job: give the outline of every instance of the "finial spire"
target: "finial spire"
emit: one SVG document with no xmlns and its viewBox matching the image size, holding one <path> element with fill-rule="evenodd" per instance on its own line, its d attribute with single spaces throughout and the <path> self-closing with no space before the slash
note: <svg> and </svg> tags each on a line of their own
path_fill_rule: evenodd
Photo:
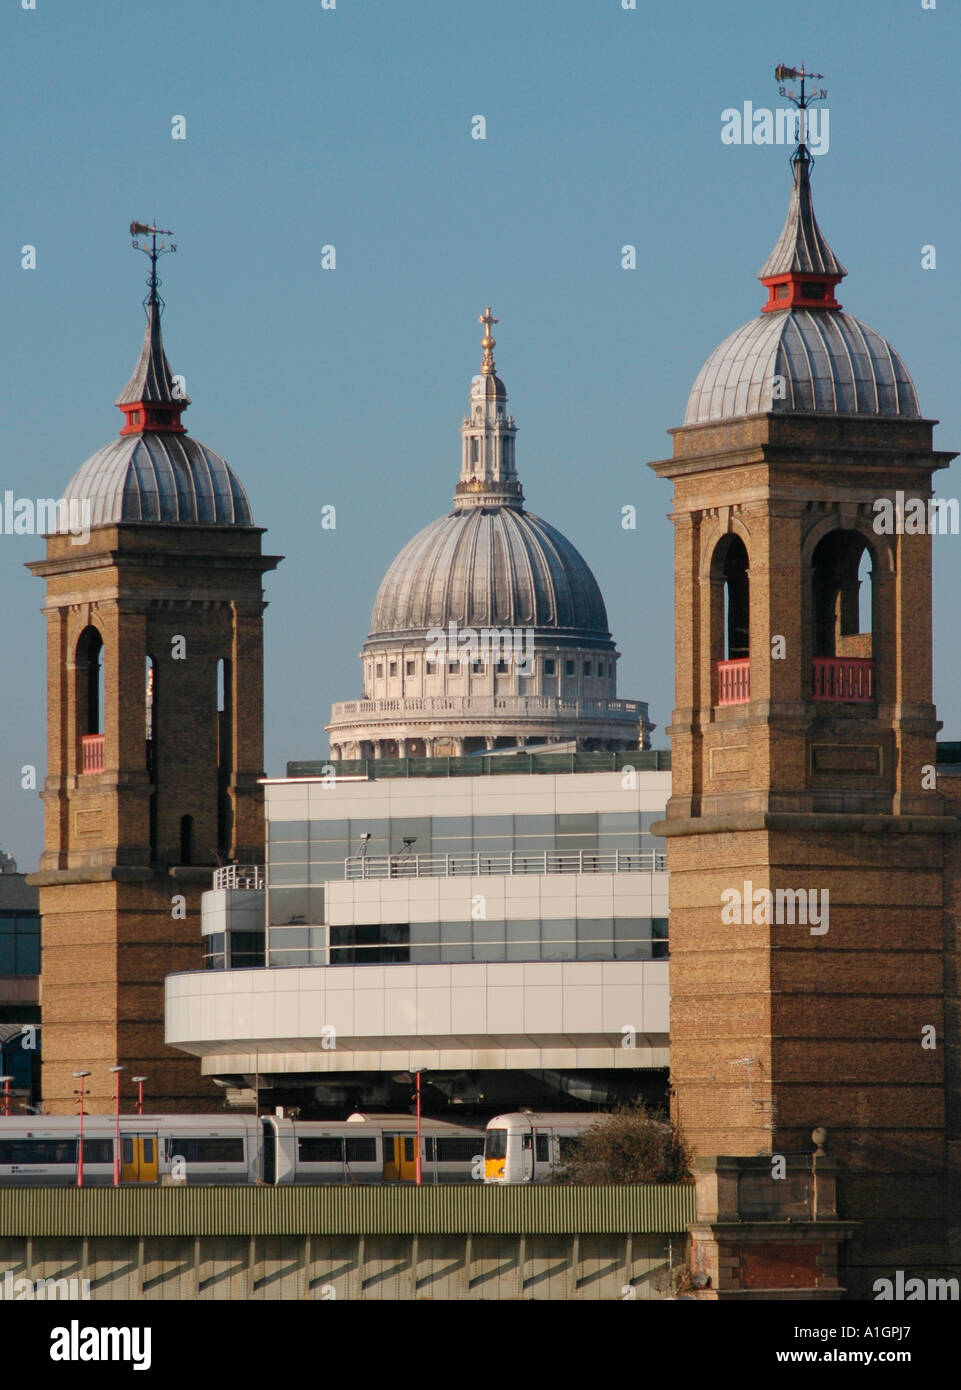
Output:
<svg viewBox="0 0 961 1390">
<path fill-rule="evenodd" d="M 791 101 L 799 111 L 798 142 L 792 155 L 793 187 L 786 220 L 779 238 L 758 276 L 769 291 L 768 301 L 763 307 L 763 313 L 793 309 L 841 309 L 833 291 L 846 273 L 845 268 L 830 248 L 815 219 L 809 174 L 814 161 L 807 147 L 807 110 L 811 103 L 826 98 L 827 90 L 823 88 L 807 89 L 807 79 L 821 79 L 822 74 L 807 72 L 803 65 L 798 69 L 778 65 L 775 70 L 780 95 Z M 800 95 L 782 84 L 787 79 L 800 79 Z"/>
<path fill-rule="evenodd" d="M 490 332 L 492 326 L 500 321 L 492 315 L 491 306 L 487 305 L 483 315 L 478 316 L 478 322 L 485 325 L 485 335 L 481 343 L 484 354 L 481 369 L 482 376 L 490 376 L 495 374 L 495 364 L 493 356 L 493 349 L 496 343 Z"/>
<path fill-rule="evenodd" d="M 170 237 L 172 233 L 154 226 L 133 222 L 130 227 L 134 247 L 147 255 L 150 261 L 150 273 L 147 280 L 148 294 L 143 301 L 147 317 L 147 323 L 139 359 L 130 380 L 116 403 L 125 416 L 125 424 L 120 434 L 151 432 L 186 432 L 179 416 L 190 402 L 182 388 L 182 378 L 174 378 L 163 348 L 160 319 L 163 303 L 158 291 L 161 283 L 157 275 L 157 262 L 160 256 L 176 251 L 176 243 L 158 242 L 158 237 Z M 149 237 L 149 245 L 141 245 L 139 238 Z"/>
</svg>

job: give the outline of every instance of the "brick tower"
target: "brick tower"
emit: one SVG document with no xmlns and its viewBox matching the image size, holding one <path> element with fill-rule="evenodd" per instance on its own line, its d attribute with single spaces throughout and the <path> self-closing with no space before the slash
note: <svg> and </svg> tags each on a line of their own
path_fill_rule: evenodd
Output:
<svg viewBox="0 0 961 1390">
<path fill-rule="evenodd" d="M 717 347 L 695 381 L 682 428 L 673 431 L 673 457 L 650 466 L 674 483 L 676 702 L 671 729 L 673 792 L 664 822 L 671 879 L 671 1073 L 677 1115 L 713 1182 L 729 1185 L 700 1234 L 705 1268 L 720 1294 L 791 1288 L 829 1297 L 838 1245 L 847 1237 L 839 1278 L 853 1297 L 873 1297 L 872 1282 L 899 1269 L 937 1275 L 957 1274 L 958 1248 L 952 1250 L 945 1114 L 945 974 L 949 944 L 943 917 L 943 868 L 948 838 L 960 828 L 934 786 L 936 715 L 932 700 L 931 535 L 884 533 L 882 499 L 930 498 L 933 473 L 955 456 L 932 448 L 933 421 L 921 417 L 913 384 L 898 354 L 879 334 L 843 312 L 834 291 L 846 273 L 819 230 L 811 204 L 810 154 L 802 142 L 793 156 L 793 187 L 785 227 L 759 277 L 769 292 L 761 314 Z M 854 1224 L 844 1230 L 816 1218 L 817 1165 L 837 1171 L 837 1215 Z M 732 1236 L 717 1212 L 762 1218 L 768 1226 Z M 793 1212 L 792 1231 L 771 1252 L 771 1223 Z M 811 1133 L 823 1126 L 828 1133 L 816 1165 Z M 771 1154 L 786 1156 L 788 1182 L 778 1176 Z"/>
<path fill-rule="evenodd" d="M 124 1066 L 122 1093 L 136 1094 L 129 1078 L 145 1075 L 145 1104 L 152 1112 L 209 1108 L 218 1096 L 194 1062 L 164 1045 L 163 980 L 168 973 L 201 967 L 200 898 L 218 862 L 262 862 L 264 838 L 262 799 L 262 577 L 280 558 L 261 556 L 262 528 L 254 527 L 246 492 L 222 458 L 186 435 L 180 416 L 189 402 L 163 351 L 156 263 L 166 248 L 155 229 L 138 228 L 151 260 L 145 341 L 132 377 L 117 403 L 125 418 L 119 438 L 92 456 L 74 476 L 64 496 L 90 522 L 88 535 L 49 534 L 45 559 L 28 567 L 46 580 L 48 763 L 45 791 L 45 848 L 37 875 L 42 919 L 43 1102 L 48 1114 L 73 1111 L 76 1070 L 86 1070 L 90 1113 L 112 1109 L 114 1063 Z"/>
</svg>

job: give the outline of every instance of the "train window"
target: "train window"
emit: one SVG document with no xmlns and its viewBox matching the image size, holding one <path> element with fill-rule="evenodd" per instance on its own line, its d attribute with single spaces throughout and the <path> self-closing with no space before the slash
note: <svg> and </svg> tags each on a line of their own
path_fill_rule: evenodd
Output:
<svg viewBox="0 0 961 1390">
<path fill-rule="evenodd" d="M 575 1151 L 578 1140 L 578 1136 L 565 1136 L 563 1135 L 559 1137 L 559 1148 L 560 1158 L 562 1162 L 566 1162 L 571 1159 Z"/>
<path fill-rule="evenodd" d="M 179 1156 L 187 1162 L 202 1163 L 222 1163 L 233 1162 L 242 1163 L 244 1159 L 244 1141 L 242 1137 L 232 1138 L 193 1137 L 189 1138 L 168 1138 L 168 1153 L 172 1156 Z"/>
<path fill-rule="evenodd" d="M 434 1162 L 435 1154 L 434 1148 L 435 1144 L 434 1138 L 429 1136 L 424 1138 L 424 1157 L 426 1162 Z"/>
<path fill-rule="evenodd" d="M 307 1138 L 299 1138 L 298 1143 L 298 1159 L 302 1162 L 335 1162 L 339 1163 L 343 1161 L 343 1139 L 338 1136 L 314 1136 Z"/>
<path fill-rule="evenodd" d="M 484 1151 L 486 1159 L 501 1159 L 506 1158 L 507 1150 L 507 1131 L 503 1129 L 486 1130 Z"/>
<path fill-rule="evenodd" d="M 122 1160 L 124 1164 L 132 1164 L 133 1160 L 133 1140 L 125 1137 L 121 1140 L 122 1156 Z"/>
<path fill-rule="evenodd" d="M 143 1139 L 143 1162 L 151 1165 L 154 1161 L 154 1140 L 148 1137 Z"/>
<path fill-rule="evenodd" d="M 549 1144 L 549 1136 L 542 1134 L 537 1134 L 535 1138 L 535 1153 L 536 1161 L 540 1163 L 550 1163 Z"/>
<path fill-rule="evenodd" d="M 0 1140 L 0 1164 L 32 1164 L 52 1166 L 62 1164 L 75 1164 L 77 1160 L 77 1140 L 65 1138 L 40 1140 L 26 1139 Z M 113 1140 L 84 1139 L 84 1160 L 86 1164 L 111 1163 L 113 1158 Z"/>
<path fill-rule="evenodd" d="M 532 1134 L 528 1132 L 523 1135 L 522 1142 L 523 1151 L 529 1151 L 532 1146 Z"/>
<path fill-rule="evenodd" d="M 113 1162 L 113 1139 L 88 1139 L 85 1136 L 83 1145 L 84 1164 L 105 1164 Z"/>
<path fill-rule="evenodd" d="M 350 1137 L 346 1139 L 346 1162 L 376 1162 L 376 1140 L 372 1137 L 366 1138 Z"/>
<path fill-rule="evenodd" d="M 447 1137 L 437 1139 L 438 1161 L 445 1162 L 470 1162 L 481 1149 L 481 1145 L 478 1139 L 474 1137 Z"/>
</svg>

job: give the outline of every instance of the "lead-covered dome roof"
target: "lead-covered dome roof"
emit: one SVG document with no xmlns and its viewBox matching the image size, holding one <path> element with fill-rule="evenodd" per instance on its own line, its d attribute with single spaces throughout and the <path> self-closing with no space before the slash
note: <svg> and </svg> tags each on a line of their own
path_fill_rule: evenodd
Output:
<svg viewBox="0 0 961 1390">
<path fill-rule="evenodd" d="M 253 525 L 251 507 L 243 486 L 224 459 L 208 447 L 184 434 L 146 432 L 121 436 L 93 454 L 79 469 L 64 491 L 64 498 L 90 499 L 90 525 L 95 526 L 121 522 L 194 523 L 213 525 Z"/>
<path fill-rule="evenodd" d="M 116 403 L 126 418 L 120 436 L 88 458 L 70 480 L 63 497 L 89 503 L 91 526 L 136 522 L 246 526 L 253 525 L 251 507 L 244 488 L 223 457 L 188 435 L 179 417 L 190 402 L 183 388 L 183 379 L 174 377 L 164 351 L 161 330 L 161 302 L 157 293 L 156 256 L 152 255 L 150 294 L 145 304 L 147 320 L 141 353 L 130 379 Z"/>
<path fill-rule="evenodd" d="M 762 312 L 723 341 L 701 367 L 689 396 L 683 424 L 693 425 L 764 412 L 809 412 L 919 418 L 921 413 L 914 384 L 899 354 L 881 334 L 842 310 L 833 292 L 847 272 L 824 238 L 814 214 L 810 183 L 812 158 L 802 142 L 792 158 L 794 180 L 787 216 L 781 234 L 758 276 L 770 293 Z"/>
<path fill-rule="evenodd" d="M 567 538 L 541 518 L 514 505 L 454 511 L 425 527 L 399 552 L 382 581 L 372 611 L 370 639 L 422 632 L 454 623 L 459 627 L 530 627 L 593 642 L 610 642 L 606 608 L 597 582 L 585 560 Z"/>
<path fill-rule="evenodd" d="M 807 411 L 921 417 L 915 386 L 899 354 L 878 332 L 840 310 L 791 309 L 780 313 L 762 314 L 734 332 L 718 346 L 703 365 L 690 392 L 683 423 L 687 425 L 768 411 Z"/>
</svg>

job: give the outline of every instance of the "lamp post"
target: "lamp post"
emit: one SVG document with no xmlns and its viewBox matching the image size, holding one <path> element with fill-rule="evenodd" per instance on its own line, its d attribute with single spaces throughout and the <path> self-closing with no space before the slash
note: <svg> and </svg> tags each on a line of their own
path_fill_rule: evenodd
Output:
<svg viewBox="0 0 961 1390">
<path fill-rule="evenodd" d="M 138 1096 L 137 1109 L 138 1115 L 142 1116 L 143 1112 L 143 1084 L 149 1077 L 138 1075 L 131 1078 L 133 1082 L 138 1083 Z"/>
<path fill-rule="evenodd" d="M 416 1145 L 415 1168 L 415 1185 L 422 1185 L 421 1135 L 421 1084 L 422 1068 L 417 1068 L 414 1073 L 416 1085 Z"/>
<path fill-rule="evenodd" d="M 92 1074 L 89 1070 L 83 1070 L 72 1073 L 74 1077 L 80 1080 L 80 1085 L 79 1096 L 79 1136 L 77 1178 L 77 1187 L 83 1187 L 83 1130 L 84 1108 L 84 1079 Z"/>
<path fill-rule="evenodd" d="M 115 1135 L 114 1158 L 114 1173 L 113 1182 L 115 1187 L 119 1186 L 120 1180 L 120 1074 L 125 1068 L 119 1064 L 108 1068 L 115 1075 Z"/>
<path fill-rule="evenodd" d="M 4 1090 L 4 1108 L 3 1112 L 5 1117 L 9 1117 L 10 1111 L 10 1084 L 14 1079 L 13 1075 L 7 1074 L 0 1075 L 0 1080 L 3 1084 Z"/>
</svg>

